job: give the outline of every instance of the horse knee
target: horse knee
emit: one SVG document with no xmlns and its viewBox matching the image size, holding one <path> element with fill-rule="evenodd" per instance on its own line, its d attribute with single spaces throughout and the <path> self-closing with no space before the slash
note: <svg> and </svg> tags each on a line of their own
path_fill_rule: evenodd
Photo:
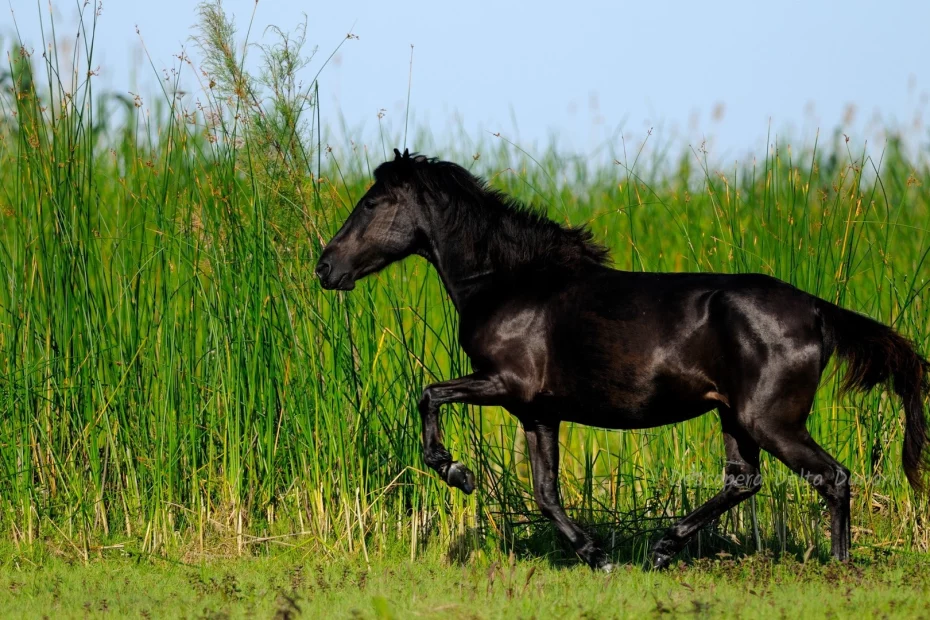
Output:
<svg viewBox="0 0 930 620">
<path fill-rule="evenodd" d="M 432 387 L 425 387 L 418 402 L 418 409 L 422 415 L 426 415 L 432 409 L 433 393 Z"/>
<path fill-rule="evenodd" d="M 537 498 L 537 505 L 539 509 L 541 514 L 550 521 L 555 520 L 557 511 L 557 507 L 550 503 L 546 502 L 542 502 Z"/>
<path fill-rule="evenodd" d="M 555 520 L 557 515 L 561 508 L 558 501 L 554 500 L 545 493 L 538 490 L 534 490 L 534 497 L 541 514 L 550 521 Z"/>
</svg>

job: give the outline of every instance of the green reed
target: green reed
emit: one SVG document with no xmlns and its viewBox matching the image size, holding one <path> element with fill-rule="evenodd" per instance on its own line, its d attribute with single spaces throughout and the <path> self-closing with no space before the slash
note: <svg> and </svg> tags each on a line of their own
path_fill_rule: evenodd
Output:
<svg viewBox="0 0 930 620">
<path fill-rule="evenodd" d="M 81 557 L 118 542 L 145 552 L 202 555 L 258 553 L 276 545 L 327 554 L 373 554 L 399 546 L 415 556 L 427 545 L 447 545 L 451 554 L 513 547 L 566 554 L 554 531 L 535 512 L 521 430 L 501 409 L 452 407 L 443 414 L 444 440 L 452 452 L 479 473 L 480 489 L 472 498 L 450 492 L 421 462 L 417 400 L 424 385 L 469 371 L 456 339 L 457 318 L 434 272 L 419 258 L 389 268 L 348 294 L 321 291 L 312 274 L 319 251 L 364 191 L 386 145 L 326 147 L 315 85 L 296 87 L 304 32 L 280 33 L 280 43 L 267 47 L 263 76 L 249 76 L 219 3 L 200 6 L 202 53 L 215 61 L 199 102 L 174 95 L 183 73 L 198 75 L 184 58 L 156 103 L 95 92 L 91 55 L 96 15 L 87 16 L 86 53 L 72 60 L 12 50 L 0 106 L 0 519 L 9 538 L 26 550 L 45 540 Z M 438 150 L 422 132 L 416 148 L 464 162 L 502 189 L 567 223 L 588 225 L 612 249 L 618 269 L 669 271 L 764 272 L 897 327 L 927 353 L 930 204 L 927 160 L 909 158 L 894 139 L 883 149 L 854 150 L 838 137 L 799 151 L 776 141 L 752 163 L 719 168 L 700 150 L 650 161 L 651 149 L 604 166 L 550 152 L 532 156 L 501 138 L 481 142 L 477 162 L 455 147 Z M 719 490 L 724 450 L 713 414 L 673 427 L 623 433 L 564 425 L 562 493 L 573 514 L 596 527 L 622 557 L 640 557 L 652 533 Z M 924 551 L 926 504 L 908 491 L 899 464 L 903 428 L 899 403 L 883 389 L 859 398 L 839 398 L 834 377 L 825 378 L 809 426 L 822 445 L 854 471 L 855 544 Z M 692 546 L 692 553 L 763 548 L 800 553 L 826 549 L 824 507 L 806 484 L 769 458 L 763 493 L 731 512 Z"/>
</svg>

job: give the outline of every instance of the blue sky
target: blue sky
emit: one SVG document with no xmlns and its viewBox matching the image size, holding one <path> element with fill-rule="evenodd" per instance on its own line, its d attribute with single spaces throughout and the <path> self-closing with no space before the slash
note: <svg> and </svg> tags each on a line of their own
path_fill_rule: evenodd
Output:
<svg viewBox="0 0 930 620">
<path fill-rule="evenodd" d="M 470 2 L 258 0 L 253 37 L 258 39 L 268 23 L 291 28 L 308 13 L 310 42 L 319 46 L 318 60 L 326 56 L 350 31 L 360 38 L 347 42 L 321 78 L 323 117 L 338 126 L 341 115 L 355 140 L 372 142 L 377 131 L 377 112 L 383 108 L 394 128 L 403 126 L 411 44 L 415 44 L 412 87 L 413 123 L 431 128 L 438 143 L 452 139 L 449 128 L 460 127 L 468 139 L 478 141 L 497 131 L 528 148 L 539 149 L 555 136 L 561 148 L 586 153 L 610 140 L 618 149 L 620 131 L 631 144 L 642 141 L 651 127 L 655 144 L 696 145 L 707 138 L 712 156 L 723 161 L 761 153 L 770 120 L 774 132 L 797 143 L 810 143 L 817 128 L 828 134 L 840 124 L 855 141 L 883 142 L 882 127 L 894 126 L 915 144 L 927 144 L 930 82 L 930 1 L 813 0 L 676 2 L 668 0 L 602 2 L 541 0 L 532 3 L 474 0 Z M 189 42 L 197 4 L 191 0 L 105 0 L 98 33 L 97 59 L 102 67 L 101 81 L 115 90 L 153 93 L 155 78 L 142 55 L 136 24 L 157 67 L 169 66 L 184 45 L 196 57 Z M 25 40 L 39 48 L 38 15 L 48 13 L 47 0 L 12 0 L 11 6 Z M 76 1 L 52 0 L 61 36 L 74 33 Z M 227 0 L 224 4 L 244 31 L 256 1 Z M 0 20 L 0 34 L 13 33 L 9 13 Z"/>
</svg>

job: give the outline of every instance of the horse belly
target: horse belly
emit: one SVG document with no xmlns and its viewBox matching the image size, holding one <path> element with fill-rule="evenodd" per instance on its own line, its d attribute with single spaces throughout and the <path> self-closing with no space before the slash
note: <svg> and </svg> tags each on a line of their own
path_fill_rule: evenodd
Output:
<svg viewBox="0 0 930 620">
<path fill-rule="evenodd" d="M 555 340 L 555 359 L 562 361 L 553 374 L 554 391 L 564 397 L 561 406 L 563 419 L 606 428 L 623 429 L 653 428 L 692 419 L 727 403 L 724 382 L 727 351 L 720 341 L 719 332 L 710 325 L 710 294 L 696 294 L 678 301 L 674 312 L 662 305 L 656 306 L 650 299 L 640 300 L 631 307 L 639 311 L 634 317 L 624 303 L 614 300 L 619 310 L 612 314 L 609 307 L 603 307 L 565 325 L 560 335 Z"/>
<path fill-rule="evenodd" d="M 719 403 L 703 399 L 673 400 L 663 399 L 663 402 L 651 403 L 637 406 L 617 405 L 611 403 L 575 402 L 565 402 L 559 409 L 561 419 L 580 424 L 610 429 L 624 430 L 653 428 L 685 421 L 702 415 L 718 407 Z"/>
<path fill-rule="evenodd" d="M 553 408 L 562 419 L 582 424 L 614 429 L 639 429 L 656 427 L 680 422 L 697 417 L 726 403 L 726 397 L 716 391 L 716 385 L 702 373 L 645 373 L 630 381 L 630 374 L 622 372 L 612 377 L 591 377 L 591 381 L 576 382 L 570 393 L 562 393 L 560 398 L 553 399 Z"/>
</svg>

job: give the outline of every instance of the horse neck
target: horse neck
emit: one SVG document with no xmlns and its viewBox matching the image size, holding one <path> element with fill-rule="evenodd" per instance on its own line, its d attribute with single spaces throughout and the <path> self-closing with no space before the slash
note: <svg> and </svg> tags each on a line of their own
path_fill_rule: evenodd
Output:
<svg viewBox="0 0 930 620">
<path fill-rule="evenodd" d="M 492 260 L 493 249 L 488 245 L 478 248 L 477 239 L 468 239 L 442 226 L 437 226 L 428 234 L 430 247 L 426 254 L 427 259 L 434 265 L 451 299 L 460 313 L 472 301 L 491 289 L 501 276 Z M 485 237 L 492 243 L 498 242 L 496 237 L 485 232 Z"/>
<path fill-rule="evenodd" d="M 436 268 L 453 302 L 460 313 L 473 301 L 488 293 L 496 296 L 524 283 L 528 276 L 537 278 L 544 273 L 547 280 L 564 277 L 583 262 L 582 255 L 566 257 L 564 253 L 578 250 L 551 244 L 551 240 L 531 233 L 539 224 L 519 213 L 501 212 L 495 217 L 488 217 L 484 210 L 489 206 L 482 204 L 460 204 L 455 205 L 430 205 L 424 215 L 430 248 L 425 254 Z M 475 218 L 466 226 L 441 225 L 442 213 L 448 213 L 450 208 L 463 210 Z M 513 233 L 524 228 L 530 234 L 518 235 L 520 241 L 514 240 Z M 491 205 L 490 209 L 506 209 L 501 205 Z"/>
</svg>

